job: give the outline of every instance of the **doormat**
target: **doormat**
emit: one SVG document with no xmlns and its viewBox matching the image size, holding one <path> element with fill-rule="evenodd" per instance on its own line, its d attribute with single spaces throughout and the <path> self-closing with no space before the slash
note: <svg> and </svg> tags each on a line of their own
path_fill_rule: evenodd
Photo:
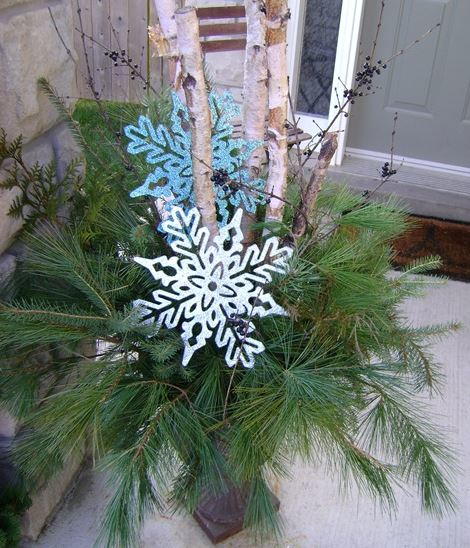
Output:
<svg viewBox="0 0 470 548">
<path fill-rule="evenodd" d="M 416 226 L 403 236 L 395 241 L 393 245 L 397 253 L 394 262 L 397 267 L 403 266 L 416 259 L 432 255 L 438 255 L 442 261 L 442 267 L 436 274 L 446 275 L 453 280 L 470 281 L 470 224 L 424 217 L 412 216 Z"/>
</svg>

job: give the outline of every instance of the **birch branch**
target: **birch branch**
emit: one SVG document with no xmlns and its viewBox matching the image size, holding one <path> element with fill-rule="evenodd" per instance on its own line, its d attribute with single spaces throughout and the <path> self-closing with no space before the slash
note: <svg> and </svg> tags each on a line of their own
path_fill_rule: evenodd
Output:
<svg viewBox="0 0 470 548">
<path fill-rule="evenodd" d="M 247 27 L 247 41 L 245 53 L 243 97 L 243 123 L 245 138 L 249 140 L 260 140 L 264 142 L 266 110 L 268 93 L 267 88 L 266 32 L 266 14 L 260 10 L 260 0 L 245 0 L 245 4 Z M 259 176 L 261 163 L 264 152 L 264 145 L 254 151 L 247 163 L 250 170 L 250 176 L 254 178 Z"/>
<path fill-rule="evenodd" d="M 292 233 L 295 240 L 304 235 L 308 224 L 308 220 L 312 214 L 315 208 L 317 196 L 321 189 L 324 181 L 331 161 L 336 151 L 338 144 L 337 133 L 328 133 L 323 141 L 321 149 L 308 183 L 302 194 L 301 201 L 295 213 L 292 228 Z"/>
<path fill-rule="evenodd" d="M 171 87 L 183 100 L 184 96 L 181 86 L 181 64 L 178 53 L 177 30 L 175 16 L 176 5 L 175 0 L 154 0 L 155 10 L 157 19 L 156 25 L 149 27 L 148 31 L 150 40 L 156 48 L 157 55 L 169 58 L 169 75 Z M 166 220 L 170 212 L 166 209 L 166 203 L 174 199 L 172 192 L 167 198 L 160 198 L 154 199 L 155 206 L 162 221 Z"/>
<path fill-rule="evenodd" d="M 176 4 L 175 0 L 154 0 L 155 9 L 157 17 L 157 25 L 149 28 L 149 36 L 156 47 L 158 55 L 162 56 L 169 57 L 169 73 L 171 86 L 177 92 L 181 92 L 182 79 L 181 72 L 181 64 L 179 57 L 177 35 L 177 27 L 175 18 Z"/>
<path fill-rule="evenodd" d="M 266 188 L 268 192 L 281 198 L 273 197 L 268 205 L 266 213 L 266 220 L 282 221 L 287 181 L 287 131 L 286 127 L 288 95 L 287 61 L 286 48 L 286 32 L 289 15 L 287 0 L 267 0 L 267 58 L 268 80 L 268 128 L 267 132 L 269 161 L 269 171 Z"/>
<path fill-rule="evenodd" d="M 187 7 L 176 10 L 175 15 L 178 38 L 178 43 L 182 67 L 182 84 L 185 94 L 190 119 L 192 146 L 193 181 L 196 205 L 201 214 L 202 225 L 209 229 L 211 238 L 218 234 L 218 227 L 216 215 L 215 194 L 211 178 L 212 155 L 211 134 L 211 117 L 203 68 L 203 61 L 200 43 L 198 18 L 194 7 Z"/>
<path fill-rule="evenodd" d="M 261 5 L 260 0 L 245 0 L 245 7 L 247 26 L 247 41 L 245 53 L 243 93 L 243 120 L 244 136 L 246 140 L 258 140 L 264 144 L 255 150 L 245 164 L 249 171 L 250 179 L 258 178 L 260 174 L 262 161 L 265 154 L 264 145 L 267 102 L 268 93 L 267 88 L 266 32 L 266 16 L 265 11 L 260 9 Z M 245 243 L 251 243 L 253 239 L 253 233 L 250 226 L 256 221 L 256 214 L 245 211 L 242 218 L 242 228 Z"/>
</svg>

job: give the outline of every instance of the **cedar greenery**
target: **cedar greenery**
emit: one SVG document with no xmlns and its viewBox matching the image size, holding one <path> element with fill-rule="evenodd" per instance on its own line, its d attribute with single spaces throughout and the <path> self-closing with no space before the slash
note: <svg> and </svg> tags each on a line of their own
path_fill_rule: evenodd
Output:
<svg viewBox="0 0 470 548">
<path fill-rule="evenodd" d="M 88 172 L 67 229 L 50 224 L 25 237 L 26 252 L 13 285 L 0 305 L 0 401 L 27 422 L 29 433 L 17 449 L 17 459 L 25 475 L 33 481 L 48 479 L 90 437 L 95 458 L 108 473 L 114 492 L 104 517 L 101 542 L 108 547 L 137 545 L 141 522 L 151 513 L 169 506 L 193 512 L 203 491 L 222 492 L 229 484 L 248 485 L 251 493 L 244 522 L 262 537 L 282 529 L 268 491 L 269 478 L 286 476 L 293 457 L 317 461 L 348 485 L 351 481 L 380 502 L 385 510 L 395 509 L 394 486 L 409 483 L 419 491 L 424 509 L 438 516 L 456 506 L 452 490 L 453 458 L 444 440 L 428 422 L 427 410 L 417 401 L 417 393 L 439 389 L 439 369 L 428 349 L 429 341 L 458 327 L 454 324 L 415 328 L 400 313 L 403 300 L 440 281 L 419 275 L 437 266 L 438 258 L 417 262 L 401 273 L 391 274 L 392 240 L 409 227 L 406 215 L 394 199 L 384 203 L 365 201 L 345 188 L 326 188 L 319 194 L 316 212 L 305 235 L 297 243 L 289 274 L 275 280 L 270 288 L 276 301 L 289 311 L 290 317 L 268 317 L 254 322 L 267 350 L 257 358 L 254 370 L 228 369 L 217 347 L 210 343 L 198 351 L 186 369 L 181 366 L 182 343 L 178 333 L 142 325 L 129 303 L 152 293 L 154 280 L 131 258 L 136 255 L 151 257 L 168 252 L 148 202 L 128 198 L 129 182 L 135 180 L 138 164 L 129 173 L 111 142 L 123 121 L 114 116 L 107 141 L 96 137 L 97 111 L 89 102 L 80 102 L 75 114 L 87 147 Z M 54 351 L 54 362 L 33 367 L 30 361 L 46 347 Z M 286 234 L 293 211 L 290 205 L 277 232 Z M 107 168 L 96 165 L 95 156 L 108 159 Z M 295 180 L 289 198 L 295 206 Z"/>
<path fill-rule="evenodd" d="M 11 191 L 17 190 L 7 214 L 15 218 L 23 220 L 23 231 L 29 231 L 39 222 L 46 219 L 56 223 L 61 221 L 66 213 L 66 207 L 73 192 L 79 190 L 81 182 L 79 169 L 80 161 L 73 161 L 67 165 L 62 175 L 58 177 L 56 161 L 52 161 L 45 165 L 36 162 L 29 166 L 23 156 L 23 143 L 21 135 L 12 141 L 7 140 L 6 132 L 0 128 L 0 166 L 7 176 L 0 182 L 0 189 Z"/>
</svg>

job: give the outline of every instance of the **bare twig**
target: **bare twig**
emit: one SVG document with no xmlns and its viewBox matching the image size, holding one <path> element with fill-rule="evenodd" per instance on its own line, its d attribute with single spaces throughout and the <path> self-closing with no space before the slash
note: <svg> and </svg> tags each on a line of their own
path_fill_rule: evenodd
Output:
<svg viewBox="0 0 470 548">
<path fill-rule="evenodd" d="M 376 192 L 388 182 L 390 181 L 392 177 L 396 174 L 398 170 L 393 169 L 394 155 L 394 145 L 397 127 L 398 117 L 397 111 L 394 116 L 390 154 L 390 162 L 387 162 L 382 168 L 384 174 L 381 178 L 379 183 L 372 191 L 366 190 L 362 195 L 364 199 L 361 202 L 351 209 L 351 212 L 356 211 L 362 207 L 370 201 Z M 316 239 L 316 243 L 327 238 L 329 236 L 339 227 L 340 224 L 334 223 L 333 227 Z"/>
<path fill-rule="evenodd" d="M 77 8 L 77 12 L 79 23 L 79 28 L 75 28 L 76 31 L 79 32 L 81 39 L 85 62 L 87 73 L 87 84 L 89 88 L 92 92 L 93 97 L 97 103 L 98 107 L 100 111 L 104 116 L 102 105 L 98 102 L 99 96 L 99 92 L 95 88 L 94 80 L 89 58 L 88 51 L 86 46 L 84 29 L 82 15 L 81 16 L 82 10 L 79 0 L 76 1 Z"/>
<path fill-rule="evenodd" d="M 419 37 L 413 41 L 403 48 L 399 50 L 389 57 L 385 62 L 388 63 L 394 59 L 406 53 L 410 49 L 421 42 L 429 36 L 429 35 L 442 25 L 438 22 Z"/>
<path fill-rule="evenodd" d="M 377 24 L 375 37 L 373 41 L 373 45 L 372 50 L 370 55 L 372 59 L 374 59 L 378 41 L 379 36 L 382 25 L 385 6 L 385 0 L 381 0 L 381 7 L 378 22 Z"/>
<path fill-rule="evenodd" d="M 381 179 L 380 183 L 371 191 L 366 191 L 364 196 L 366 202 L 370 200 L 376 192 L 396 174 L 398 170 L 394 170 L 394 159 L 395 139 L 397 128 L 398 116 L 398 112 L 395 112 L 393 123 L 393 128 L 391 136 L 390 160 L 389 164 L 388 161 L 382 168 L 384 174 Z"/>
<path fill-rule="evenodd" d="M 295 178 L 299 177 L 303 180 L 302 159 L 302 153 L 300 141 L 296 139 L 296 145 L 295 143 L 296 150 L 297 168 L 294 176 Z M 297 137 L 299 130 L 299 124 L 298 126 L 299 119 L 295 117 L 295 111 L 290 90 L 288 92 L 288 97 L 289 107 L 291 111 L 293 122 L 294 130 Z"/>
<path fill-rule="evenodd" d="M 70 49 L 67 45 L 61 33 L 58 28 L 56 21 L 52 12 L 51 8 L 48 5 L 48 11 L 53 24 L 55 30 L 67 54 L 76 66 L 78 61 L 74 58 Z"/>
<path fill-rule="evenodd" d="M 296 205 L 284 197 L 279 196 L 273 193 L 263 189 L 256 189 L 256 192 L 263 195 L 268 197 L 268 199 L 275 198 L 294 209 Z M 245 189 L 250 190 L 254 190 L 253 186 L 250 186 L 249 182 L 243 182 L 240 178 L 237 182 L 238 186 Z M 214 172 L 213 168 L 206 163 L 202 159 L 197 159 L 202 163 L 212 172 Z M 309 222 L 307 217 L 306 221 L 309 227 L 314 228 Z M 228 193 L 223 197 L 227 198 L 231 195 Z"/>
</svg>

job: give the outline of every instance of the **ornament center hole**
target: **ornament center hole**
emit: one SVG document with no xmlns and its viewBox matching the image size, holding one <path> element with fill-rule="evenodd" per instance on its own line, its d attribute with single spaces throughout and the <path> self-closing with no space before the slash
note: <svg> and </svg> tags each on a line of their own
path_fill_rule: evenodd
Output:
<svg viewBox="0 0 470 548">
<path fill-rule="evenodd" d="M 214 281 L 210 281 L 208 285 L 208 289 L 211 291 L 215 291 L 217 288 L 217 283 Z"/>
</svg>

